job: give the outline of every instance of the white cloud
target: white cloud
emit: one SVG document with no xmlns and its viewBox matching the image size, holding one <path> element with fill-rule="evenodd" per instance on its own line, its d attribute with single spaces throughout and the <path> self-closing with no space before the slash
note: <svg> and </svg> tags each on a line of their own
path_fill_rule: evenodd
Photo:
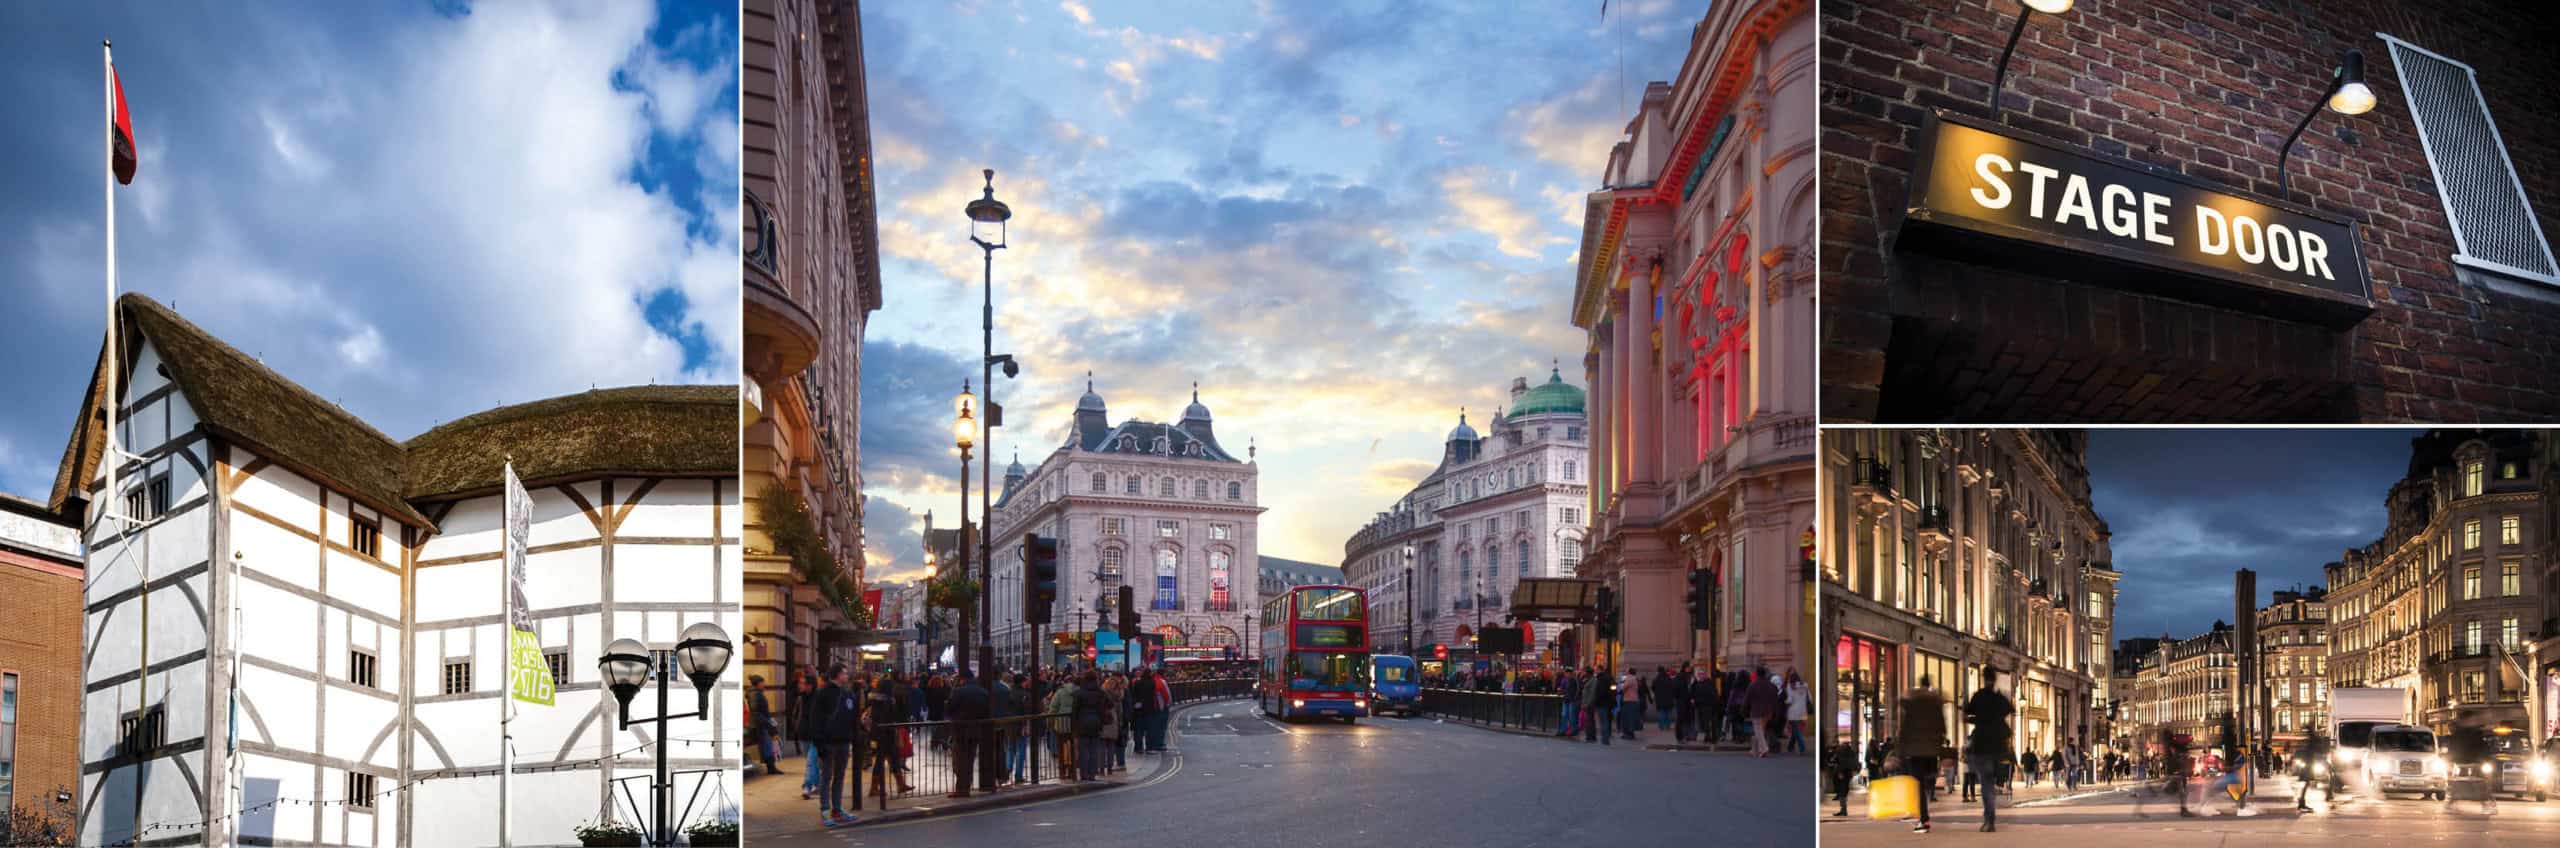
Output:
<svg viewBox="0 0 2560 848">
<path fill-rule="evenodd" d="M 336 347 L 337 353 L 351 365 L 360 368 L 370 368 L 379 362 L 384 352 L 383 339 L 377 328 L 369 324 L 364 324 L 342 339 Z"/>
<path fill-rule="evenodd" d="M 1544 247 L 1568 241 L 1547 228 L 1548 224 L 1509 197 L 1488 187 L 1480 172 L 1455 172 L 1442 177 L 1441 186 L 1450 203 L 1454 226 L 1483 233 L 1494 238 L 1500 251 L 1511 256 L 1533 258 L 1540 256 Z"/>
<path fill-rule="evenodd" d="M 1085 5 L 1074 0 L 1065 0 L 1060 7 L 1077 20 L 1079 24 L 1090 25 L 1093 20 L 1090 10 Z"/>
</svg>

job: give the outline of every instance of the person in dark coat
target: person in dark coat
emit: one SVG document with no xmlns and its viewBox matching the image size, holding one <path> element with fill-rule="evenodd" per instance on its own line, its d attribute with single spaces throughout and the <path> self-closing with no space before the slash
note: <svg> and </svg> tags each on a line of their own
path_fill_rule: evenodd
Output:
<svg viewBox="0 0 2560 848">
<path fill-rule="evenodd" d="M 1752 682 L 1746 691 L 1747 714 L 1752 726 L 1755 755 L 1763 758 L 1779 751 L 1782 743 L 1779 737 L 1783 723 L 1784 703 L 1782 694 L 1773 679 L 1763 670 L 1754 670 Z"/>
<path fill-rule="evenodd" d="M 1917 793 L 1917 821 L 1913 829 L 1914 833 L 1928 833 L 1930 829 L 1929 801 L 1939 775 L 1940 754 L 1949 747 L 1945 713 L 1946 700 L 1932 687 L 1930 677 L 1922 675 L 1918 687 L 1903 695 L 1899 704 L 1900 723 L 1895 736 L 1895 746 L 1900 751 L 1905 773 L 1920 783 Z"/>
<path fill-rule="evenodd" d="M 845 812 L 842 804 L 849 765 L 849 744 L 852 740 L 848 730 L 858 714 L 859 703 L 853 693 L 850 670 L 840 666 L 835 669 L 828 683 L 814 692 L 803 712 L 802 737 L 816 742 L 820 764 L 821 790 L 820 794 L 821 824 L 831 826 L 850 823 L 857 818 Z M 853 771 L 853 794 L 857 808 L 861 802 L 858 771 Z"/>
<path fill-rule="evenodd" d="M 779 774 L 783 772 L 775 765 L 777 741 L 776 721 L 765 692 L 764 679 L 759 675 L 750 675 L 748 693 L 749 733 L 756 747 L 767 774 Z"/>
<path fill-rule="evenodd" d="M 1616 690 L 1605 670 L 1594 669 L 1585 677 L 1583 697 L 1584 709 L 1583 725 L 1585 743 L 1596 740 L 1605 746 L 1611 745 L 1615 733 L 1610 724 L 1616 708 L 1617 699 Z"/>
<path fill-rule="evenodd" d="M 1657 729 L 1669 730 L 1681 711 L 1679 707 L 1684 700 L 1678 678 L 1672 675 L 1668 668 L 1658 666 L 1650 684 L 1650 701 L 1656 711 Z M 1676 737 L 1686 737 L 1684 728 Z"/>
<path fill-rule="evenodd" d="M 912 793 L 913 788 L 907 779 L 900 729 L 895 726 L 904 720 L 905 700 L 901 681 L 891 678 L 875 682 L 864 699 L 865 709 L 860 725 L 869 758 L 874 796 L 880 798 L 883 810 L 888 805 L 888 781 L 894 776 L 900 793 Z"/>
<path fill-rule="evenodd" d="M 960 675 L 959 684 L 953 688 L 946 708 L 953 726 L 952 763 L 956 778 L 954 791 L 946 796 L 952 798 L 968 798 L 971 794 L 972 779 L 981 758 L 979 753 L 984 743 L 983 732 L 992 712 L 992 697 L 990 691 L 979 683 L 974 672 L 965 668 Z"/>
<path fill-rule="evenodd" d="M 1090 671 L 1079 674 L 1073 697 L 1072 725 L 1077 747 L 1075 756 L 1078 781 L 1094 781 L 1105 756 L 1102 747 L 1103 726 L 1114 720 L 1112 698 L 1100 687 L 1094 674 Z"/>
<path fill-rule="evenodd" d="M 1854 739 L 1844 737 L 1832 746 L 1826 759 L 1826 770 L 1832 782 L 1832 788 L 1840 807 L 1832 816 L 1845 817 L 1849 815 L 1848 801 L 1854 787 L 1856 775 L 1860 767 L 1860 753 Z"/>
<path fill-rule="evenodd" d="M 1721 676 L 1703 667 L 1696 670 L 1689 688 L 1692 710 L 1697 721 L 1698 734 L 1701 740 L 1711 745 L 1721 740 L 1723 734 L 1723 719 L 1722 708 L 1724 697 L 1720 687 Z"/>
</svg>

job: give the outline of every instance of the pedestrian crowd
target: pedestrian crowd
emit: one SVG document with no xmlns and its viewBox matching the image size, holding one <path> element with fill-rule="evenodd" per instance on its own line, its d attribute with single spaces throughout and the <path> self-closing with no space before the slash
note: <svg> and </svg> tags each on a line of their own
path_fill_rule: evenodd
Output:
<svg viewBox="0 0 2560 848">
<path fill-rule="evenodd" d="M 893 784 L 898 795 L 915 793 L 908 771 L 918 743 L 946 754 L 954 780 L 947 798 L 965 798 L 1006 785 L 1028 784 L 1043 755 L 1059 779 L 1087 782 L 1125 771 L 1130 751 L 1143 755 L 1164 752 L 1173 696 L 1165 676 L 1150 668 L 1133 672 L 1043 669 L 1036 677 L 1023 671 L 980 676 L 969 670 L 918 675 L 856 670 L 839 664 L 823 672 L 805 668 L 794 672 L 784 710 L 773 709 L 762 676 L 750 676 L 746 702 L 748 742 L 768 774 L 783 774 L 777 763 L 785 744 L 796 745 L 804 758 L 801 797 L 818 803 L 821 824 L 837 827 L 858 820 L 844 805 L 849 783 L 855 811 L 862 807 L 864 771 L 870 771 L 872 796 L 885 809 Z"/>
</svg>

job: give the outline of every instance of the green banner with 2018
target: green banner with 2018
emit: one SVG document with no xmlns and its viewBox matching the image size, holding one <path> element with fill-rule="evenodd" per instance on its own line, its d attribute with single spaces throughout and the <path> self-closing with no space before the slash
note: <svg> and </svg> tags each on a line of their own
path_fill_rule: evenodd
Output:
<svg viewBox="0 0 2560 848">
<path fill-rule="evenodd" d="M 511 696 L 516 700 L 544 706 L 554 705 L 555 685 L 538 636 L 534 633 L 520 630 L 510 630 L 510 682 Z"/>
</svg>

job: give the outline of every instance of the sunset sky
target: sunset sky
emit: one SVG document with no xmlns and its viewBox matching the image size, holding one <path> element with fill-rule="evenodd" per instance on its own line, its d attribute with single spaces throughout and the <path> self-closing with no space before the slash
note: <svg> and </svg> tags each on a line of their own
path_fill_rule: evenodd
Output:
<svg viewBox="0 0 2560 848">
<path fill-rule="evenodd" d="M 1429 471 L 1462 406 L 1481 425 L 1516 376 L 1543 382 L 1553 361 L 1578 385 L 1583 341 L 1567 314 L 1582 207 L 1646 82 L 1674 76 L 1705 2 L 1612 3 L 1530 4 L 1498 11 L 1473 3 L 1258 4 L 978 2 L 866 5 L 864 23 L 887 304 L 869 327 L 863 372 L 862 472 L 869 497 L 866 536 L 874 579 L 896 580 L 920 571 L 921 513 L 951 527 L 958 499 L 948 400 L 977 369 L 981 262 L 961 208 L 980 193 L 980 168 L 995 168 L 997 196 L 1012 206 L 1011 248 L 996 254 L 997 349 L 1022 359 L 1023 377 L 996 387 L 1015 432 L 996 437 L 998 475 L 1018 447 L 1027 467 L 1062 442 L 1088 370 L 1117 421 L 1177 419 L 1195 380 L 1226 448 L 1242 455 L 1249 436 L 1260 449 L 1262 554 L 1338 564 L 1345 538 Z"/>
</svg>

